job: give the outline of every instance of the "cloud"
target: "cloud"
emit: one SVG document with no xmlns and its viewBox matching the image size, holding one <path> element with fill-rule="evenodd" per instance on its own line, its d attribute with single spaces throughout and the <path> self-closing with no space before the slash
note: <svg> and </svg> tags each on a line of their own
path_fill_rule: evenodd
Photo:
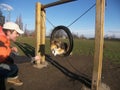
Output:
<svg viewBox="0 0 120 90">
<path fill-rule="evenodd" d="M 120 31 L 108 31 L 104 33 L 106 34 L 105 35 L 109 37 L 110 36 L 115 36 L 116 38 L 120 38 Z"/>
<path fill-rule="evenodd" d="M 9 11 L 13 10 L 13 7 L 7 4 L 3 3 L 0 4 L 0 9 L 6 10 Z"/>
</svg>

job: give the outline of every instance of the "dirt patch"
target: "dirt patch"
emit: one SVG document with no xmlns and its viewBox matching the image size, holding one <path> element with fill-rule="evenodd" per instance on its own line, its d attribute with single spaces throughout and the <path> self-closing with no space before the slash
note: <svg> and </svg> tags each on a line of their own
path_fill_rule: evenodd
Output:
<svg viewBox="0 0 120 90">
<path fill-rule="evenodd" d="M 33 67 L 29 60 L 28 61 L 28 62 L 17 63 L 19 67 L 20 71 L 19 72 L 20 80 L 21 78 L 24 83 L 24 85 L 19 87 L 17 87 L 13 85 L 6 83 L 6 86 L 7 90 L 82 90 L 82 89 L 84 85 L 83 83 L 85 83 L 83 79 L 83 81 L 79 81 L 83 78 L 86 79 L 88 84 L 91 83 L 92 77 L 93 61 L 93 57 L 87 56 L 81 56 L 73 55 L 75 56 L 63 57 L 55 57 L 51 56 L 50 58 L 53 58 L 54 61 L 50 62 L 48 60 L 49 65 L 45 68 L 41 69 L 37 69 Z M 119 67 L 120 65 L 117 65 L 112 63 L 108 60 L 103 60 L 102 80 L 106 85 L 110 86 L 110 89 L 113 90 L 120 90 L 119 84 L 120 78 L 120 69 Z M 53 65 L 52 62 L 56 64 L 57 65 Z M 71 75 L 68 75 L 69 74 Z M 89 85 L 88 86 L 89 88 Z"/>
</svg>

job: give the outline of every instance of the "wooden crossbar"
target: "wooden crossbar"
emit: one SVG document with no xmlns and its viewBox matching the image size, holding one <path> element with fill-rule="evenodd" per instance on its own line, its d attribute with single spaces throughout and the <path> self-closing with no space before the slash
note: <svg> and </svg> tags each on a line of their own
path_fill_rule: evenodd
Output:
<svg viewBox="0 0 120 90">
<path fill-rule="evenodd" d="M 76 1 L 78 0 L 60 0 L 58 1 L 44 5 L 42 5 L 42 9 L 48 8 L 54 6 L 66 3 Z"/>
</svg>

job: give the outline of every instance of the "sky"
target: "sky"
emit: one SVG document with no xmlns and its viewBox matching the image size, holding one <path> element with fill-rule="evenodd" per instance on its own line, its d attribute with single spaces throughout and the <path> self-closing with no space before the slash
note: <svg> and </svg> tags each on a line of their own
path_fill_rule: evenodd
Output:
<svg viewBox="0 0 120 90">
<path fill-rule="evenodd" d="M 53 30 L 54 27 L 47 21 L 49 20 L 54 26 L 57 26 L 62 25 L 66 26 L 70 25 L 74 20 L 80 16 L 93 5 L 96 3 L 96 0 L 78 0 L 76 1 L 59 5 L 52 7 L 47 8 L 45 9 L 46 13 L 46 17 L 48 20 L 46 20 L 46 35 L 50 34 L 51 30 Z M 10 20 L 14 22 L 15 22 L 17 17 L 21 15 L 24 26 L 27 24 L 27 29 L 30 30 L 34 30 L 35 28 L 35 7 L 37 2 L 39 2 L 44 5 L 50 3 L 57 1 L 58 0 L 0 0 L 0 5 L 5 4 L 7 4 L 9 9 L 9 11 L 4 8 L 5 7 L 0 7 L 1 11 L 2 11 L 4 16 L 6 17 L 8 16 L 8 12 L 10 12 Z M 106 0 L 105 15 L 104 31 L 104 35 L 107 36 L 113 36 L 119 38 L 120 38 L 120 0 Z M 83 35 L 87 37 L 94 37 L 95 33 L 95 13 L 96 7 L 94 6 L 93 8 L 84 15 L 77 21 L 69 27 L 70 31 L 75 34 L 79 35 Z"/>
</svg>

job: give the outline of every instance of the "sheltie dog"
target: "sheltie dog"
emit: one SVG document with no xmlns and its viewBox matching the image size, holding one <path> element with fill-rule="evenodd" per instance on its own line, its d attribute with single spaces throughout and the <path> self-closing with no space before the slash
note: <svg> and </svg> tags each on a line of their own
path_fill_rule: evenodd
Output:
<svg viewBox="0 0 120 90">
<path fill-rule="evenodd" d="M 52 41 L 51 42 L 51 47 L 50 47 L 53 55 L 55 56 L 58 55 L 62 55 L 67 52 L 68 47 L 67 43 L 59 41 L 60 40 L 54 40 Z"/>
</svg>

